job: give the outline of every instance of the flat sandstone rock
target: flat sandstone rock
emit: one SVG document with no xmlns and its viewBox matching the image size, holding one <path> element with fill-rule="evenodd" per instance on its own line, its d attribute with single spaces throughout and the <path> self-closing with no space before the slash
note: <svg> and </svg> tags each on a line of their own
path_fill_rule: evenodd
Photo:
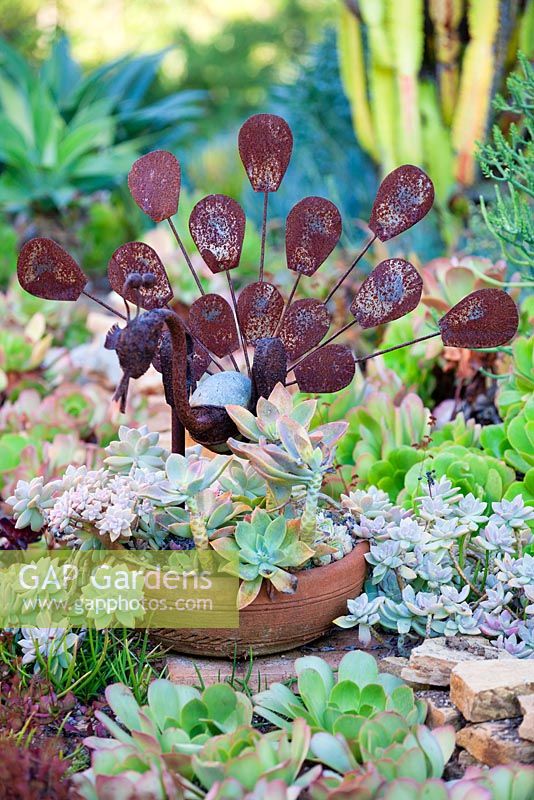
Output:
<svg viewBox="0 0 534 800">
<path fill-rule="evenodd" d="M 519 705 L 523 714 L 523 719 L 519 727 L 519 735 L 523 738 L 534 742 L 534 694 L 530 695 L 522 695 L 518 697 Z"/>
<path fill-rule="evenodd" d="M 453 703 L 460 711 L 466 719 L 472 722 L 479 722 L 504 719 L 517 716 L 521 713 L 518 699 L 519 695 L 530 695 L 534 693 L 534 661 L 526 660 L 497 660 L 487 661 L 482 665 L 475 661 L 459 663 L 452 669 L 450 695 Z"/>
<path fill-rule="evenodd" d="M 477 662 L 489 659 L 504 658 L 484 637 L 477 637 L 459 636 L 457 637 L 440 637 L 425 639 L 422 644 L 411 651 L 408 665 L 401 673 L 401 677 L 413 684 L 418 683 L 422 685 L 449 687 L 451 672 L 458 664 L 466 662 Z M 507 653 L 505 659 L 510 658 Z"/>
<path fill-rule="evenodd" d="M 534 763 L 534 744 L 521 738 L 518 731 L 521 720 L 520 716 L 515 718 L 481 723 L 466 726 L 456 734 L 456 744 L 465 749 L 475 759 L 491 767 L 516 762 L 527 764 Z"/>
</svg>

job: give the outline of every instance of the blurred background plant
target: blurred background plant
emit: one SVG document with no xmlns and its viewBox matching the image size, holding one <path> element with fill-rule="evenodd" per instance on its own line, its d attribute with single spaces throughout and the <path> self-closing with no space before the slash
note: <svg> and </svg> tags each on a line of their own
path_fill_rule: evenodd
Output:
<svg viewBox="0 0 534 800">
<path fill-rule="evenodd" d="M 519 53 L 520 70 L 507 79 L 507 99 L 498 94 L 494 102 L 495 109 L 510 116 L 513 120 L 506 136 L 495 124 L 492 133 L 491 141 L 481 146 L 477 156 L 484 175 L 496 182 L 494 204 L 488 207 L 481 197 L 481 210 L 484 221 L 491 234 L 499 242 L 503 255 L 511 265 L 516 265 L 530 279 L 534 278 L 534 75 L 532 66 L 524 54 Z"/>
<path fill-rule="evenodd" d="M 339 27 L 340 68 L 345 90 L 351 106 L 355 133 L 362 147 L 378 164 L 383 175 L 404 162 L 423 164 L 435 182 L 438 208 L 443 213 L 456 188 L 471 187 L 477 179 L 476 156 L 477 143 L 485 138 L 491 118 L 491 102 L 502 81 L 502 77 L 514 64 L 518 47 L 528 56 L 532 55 L 534 4 L 500 2 L 496 0 L 454 0 L 450 2 L 413 0 L 403 3 L 390 3 L 385 0 L 349 0 L 344 4 Z M 496 110 L 509 110 L 502 104 Z"/>
</svg>

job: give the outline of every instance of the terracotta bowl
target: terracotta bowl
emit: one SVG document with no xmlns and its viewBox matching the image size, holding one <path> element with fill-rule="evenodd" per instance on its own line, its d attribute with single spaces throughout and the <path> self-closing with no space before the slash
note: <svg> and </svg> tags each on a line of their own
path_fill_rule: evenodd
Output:
<svg viewBox="0 0 534 800">
<path fill-rule="evenodd" d="M 339 561 L 299 573 L 297 591 L 290 595 L 276 593 L 275 599 L 270 599 L 264 582 L 258 597 L 247 607 L 240 612 L 240 625 L 238 629 L 158 629 L 151 631 L 151 635 L 167 647 L 178 653 L 207 657 L 234 657 L 235 652 L 238 657 L 247 656 L 251 651 L 256 656 L 278 653 L 299 647 L 324 635 L 330 629 L 333 619 L 347 612 L 346 600 L 358 596 L 362 589 L 366 572 L 365 555 L 368 551 L 368 544 L 362 541 L 349 554 Z"/>
</svg>

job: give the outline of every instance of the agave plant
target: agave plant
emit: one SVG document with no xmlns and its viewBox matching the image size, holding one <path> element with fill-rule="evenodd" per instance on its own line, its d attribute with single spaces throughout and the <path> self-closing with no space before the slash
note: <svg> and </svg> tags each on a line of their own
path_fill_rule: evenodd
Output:
<svg viewBox="0 0 534 800">
<path fill-rule="evenodd" d="M 0 184 L 0 202 L 12 210 L 34 206 L 62 208 L 73 200 L 77 192 L 113 188 L 124 178 L 132 161 L 145 147 L 179 140 L 187 126 L 199 113 L 197 93 L 178 93 L 150 105 L 146 96 L 150 86 L 155 82 L 163 53 L 149 54 L 137 58 L 123 57 L 83 75 L 78 64 L 72 60 L 68 39 L 62 38 L 55 43 L 50 56 L 38 73 L 4 41 L 0 42 L 1 69 L 0 107 L 2 111 L 4 136 L 0 154 L 3 169 Z"/>
<path fill-rule="evenodd" d="M 198 442 L 218 453 L 227 452 L 227 440 L 236 435 L 236 425 L 224 407 L 239 404 L 253 413 L 260 397 L 268 397 L 277 383 L 298 385 L 301 391 L 316 393 L 340 391 L 354 379 L 356 364 L 379 354 L 357 356 L 348 347 L 333 342 L 350 327 L 371 328 L 402 317 L 417 306 L 422 293 L 422 280 L 410 262 L 397 258 L 381 261 L 364 281 L 350 306 L 351 322 L 331 333 L 332 299 L 376 239 L 386 242 L 412 227 L 428 213 L 435 197 L 432 182 L 422 170 L 409 164 L 395 169 L 381 183 L 369 218 L 370 237 L 363 250 L 336 280 L 324 302 L 312 298 L 295 299 L 300 281 L 315 274 L 339 242 L 342 227 L 339 211 L 329 200 L 307 196 L 293 207 L 286 220 L 286 265 L 297 276 L 287 299 L 264 276 L 265 241 L 269 195 L 279 188 L 291 158 L 293 139 L 287 122 L 276 115 L 258 114 L 246 121 L 239 132 L 239 154 L 254 191 L 263 195 L 264 207 L 258 281 L 246 285 L 237 298 L 230 272 L 239 266 L 246 220 L 240 205 L 225 195 L 209 195 L 198 202 L 189 218 L 189 229 L 200 254 L 212 273 L 226 273 L 231 304 L 218 294 L 206 294 L 172 219 L 178 210 L 181 181 L 181 166 L 172 153 L 159 149 L 134 162 L 127 181 L 135 202 L 154 221 L 168 223 L 194 277 L 201 295 L 191 306 L 185 322 L 167 306 L 174 295 L 162 262 L 154 250 L 142 242 L 131 242 L 118 248 L 110 259 L 108 272 L 112 288 L 122 296 L 126 305 L 126 327 L 111 329 L 105 346 L 116 351 L 124 374 L 114 398 L 125 408 L 130 380 L 142 376 L 154 361 L 162 372 L 166 398 L 172 409 L 174 451 L 184 452 L 184 428 Z M 502 289 L 481 289 L 460 301 L 441 318 L 436 329 L 420 337 L 421 341 L 440 335 L 445 345 L 485 348 L 507 343 L 517 331 L 518 315 L 514 302 Z M 52 240 L 36 239 L 26 243 L 18 258 L 18 277 L 24 289 L 44 298 L 75 300 L 86 291 L 87 278 L 73 259 Z M 395 350 L 412 342 L 402 342 L 389 349 Z M 241 349 L 241 368 L 234 354 Z M 137 307 L 133 317 L 129 303 Z"/>
<path fill-rule="evenodd" d="M 215 538 L 211 544 L 219 555 L 231 562 L 227 567 L 227 571 L 233 572 L 235 568 L 234 561 L 238 561 L 238 572 L 241 582 L 237 599 L 239 608 L 243 608 L 250 604 L 258 595 L 264 579 L 268 580 L 276 590 L 286 593 L 294 593 L 297 583 L 297 577 L 286 569 L 300 567 L 315 554 L 315 550 L 297 538 L 295 527 L 282 516 L 272 519 L 266 511 L 257 507 L 248 521 L 237 522 L 234 537 Z"/>
<path fill-rule="evenodd" d="M 283 684 L 275 683 L 254 697 L 255 712 L 277 726 L 290 731 L 294 720 L 300 718 L 305 719 L 313 732 L 324 731 L 345 736 L 350 739 L 357 738 L 359 729 L 365 721 L 386 710 L 400 713 L 409 725 L 413 726 L 424 721 L 426 714 L 426 704 L 414 698 L 413 691 L 399 679 L 386 673 L 379 674 L 376 659 L 363 651 L 356 651 L 346 654 L 340 662 L 336 679 L 330 666 L 321 658 L 313 656 L 296 659 L 295 666 L 297 677 L 298 695 Z"/>
</svg>

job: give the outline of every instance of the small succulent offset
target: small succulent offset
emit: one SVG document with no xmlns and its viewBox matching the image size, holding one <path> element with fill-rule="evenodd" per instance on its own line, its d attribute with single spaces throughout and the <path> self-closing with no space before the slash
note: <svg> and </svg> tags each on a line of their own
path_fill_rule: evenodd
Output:
<svg viewBox="0 0 534 800">
<path fill-rule="evenodd" d="M 174 453 L 169 456 L 165 464 L 165 480 L 155 483 L 147 492 L 147 496 L 156 501 L 164 507 L 185 505 L 189 514 L 189 528 L 197 549 L 207 549 L 209 545 L 208 525 L 210 516 L 199 503 L 199 495 L 209 489 L 228 466 L 230 460 L 225 456 L 217 456 L 212 459 L 203 458 L 195 450 L 186 456 Z"/>
<path fill-rule="evenodd" d="M 20 637 L 17 643 L 23 652 L 22 665 L 34 664 L 34 673 L 38 674 L 44 667 L 49 675 L 55 679 L 60 678 L 63 671 L 67 669 L 74 657 L 79 638 L 77 634 L 61 628 L 50 628 L 44 629 L 32 627 L 34 628 L 22 628 Z"/>
<path fill-rule="evenodd" d="M 159 445 L 159 434 L 155 432 L 150 433 L 147 426 L 143 426 L 137 429 L 120 426 L 118 432 L 119 439 L 110 443 L 106 450 L 108 456 L 103 461 L 109 468 L 115 472 L 127 474 L 134 468 L 157 470 L 163 469 L 168 455 L 167 451 Z"/>
<path fill-rule="evenodd" d="M 231 491 L 221 493 L 210 487 L 198 493 L 196 497 L 196 514 L 192 524 L 192 515 L 188 508 L 171 507 L 165 509 L 165 516 L 161 518 L 161 525 L 165 524 L 170 532 L 184 538 L 194 538 L 192 529 L 196 527 L 198 541 L 198 530 L 203 520 L 205 530 L 205 534 L 210 542 L 217 538 L 231 535 L 235 528 L 237 518 L 245 513 L 250 512 L 252 508 L 246 503 L 233 501 Z"/>
<path fill-rule="evenodd" d="M 227 569 L 232 573 L 237 568 L 241 582 L 237 599 L 239 608 L 244 608 L 258 596 L 264 579 L 269 581 L 278 592 L 291 593 L 295 591 L 297 583 L 296 575 L 286 570 L 299 567 L 314 556 L 315 550 L 298 538 L 297 521 L 289 522 L 282 516 L 278 516 L 273 519 L 264 509 L 256 508 L 248 521 L 238 521 L 233 537 L 215 538 L 211 544 L 218 554 L 229 561 Z"/>
<path fill-rule="evenodd" d="M 334 620 L 334 623 L 343 628 L 349 628 L 358 627 L 358 640 L 365 646 L 369 644 L 371 640 L 371 632 L 373 628 L 380 620 L 380 607 L 385 601 L 386 597 L 377 597 L 371 600 L 367 596 L 367 594 L 363 593 L 355 599 L 350 599 L 347 601 L 348 615 L 339 617 Z"/>
<path fill-rule="evenodd" d="M 291 731 L 294 719 L 303 718 L 314 732 L 325 731 L 352 739 L 357 738 L 359 730 L 367 719 L 372 719 L 383 711 L 392 711 L 402 715 L 409 725 L 414 726 L 424 721 L 426 714 L 426 705 L 421 701 L 415 699 L 413 691 L 401 680 L 386 673 L 379 674 L 376 659 L 361 650 L 345 654 L 339 665 L 336 681 L 332 668 L 321 658 L 314 656 L 300 658 L 295 661 L 295 669 L 297 676 L 298 694 L 294 694 L 285 684 L 276 683 L 254 697 L 256 713 L 281 728 Z"/>
<path fill-rule="evenodd" d="M 32 530 L 36 532 L 41 530 L 45 522 L 45 510 L 52 508 L 55 502 L 54 496 L 59 484 L 54 482 L 44 485 L 44 477 L 37 477 L 29 481 L 20 480 L 15 489 L 14 495 L 8 498 L 6 502 L 13 508 L 13 515 L 16 520 L 15 527 L 21 529 L 30 526 Z"/>
</svg>

